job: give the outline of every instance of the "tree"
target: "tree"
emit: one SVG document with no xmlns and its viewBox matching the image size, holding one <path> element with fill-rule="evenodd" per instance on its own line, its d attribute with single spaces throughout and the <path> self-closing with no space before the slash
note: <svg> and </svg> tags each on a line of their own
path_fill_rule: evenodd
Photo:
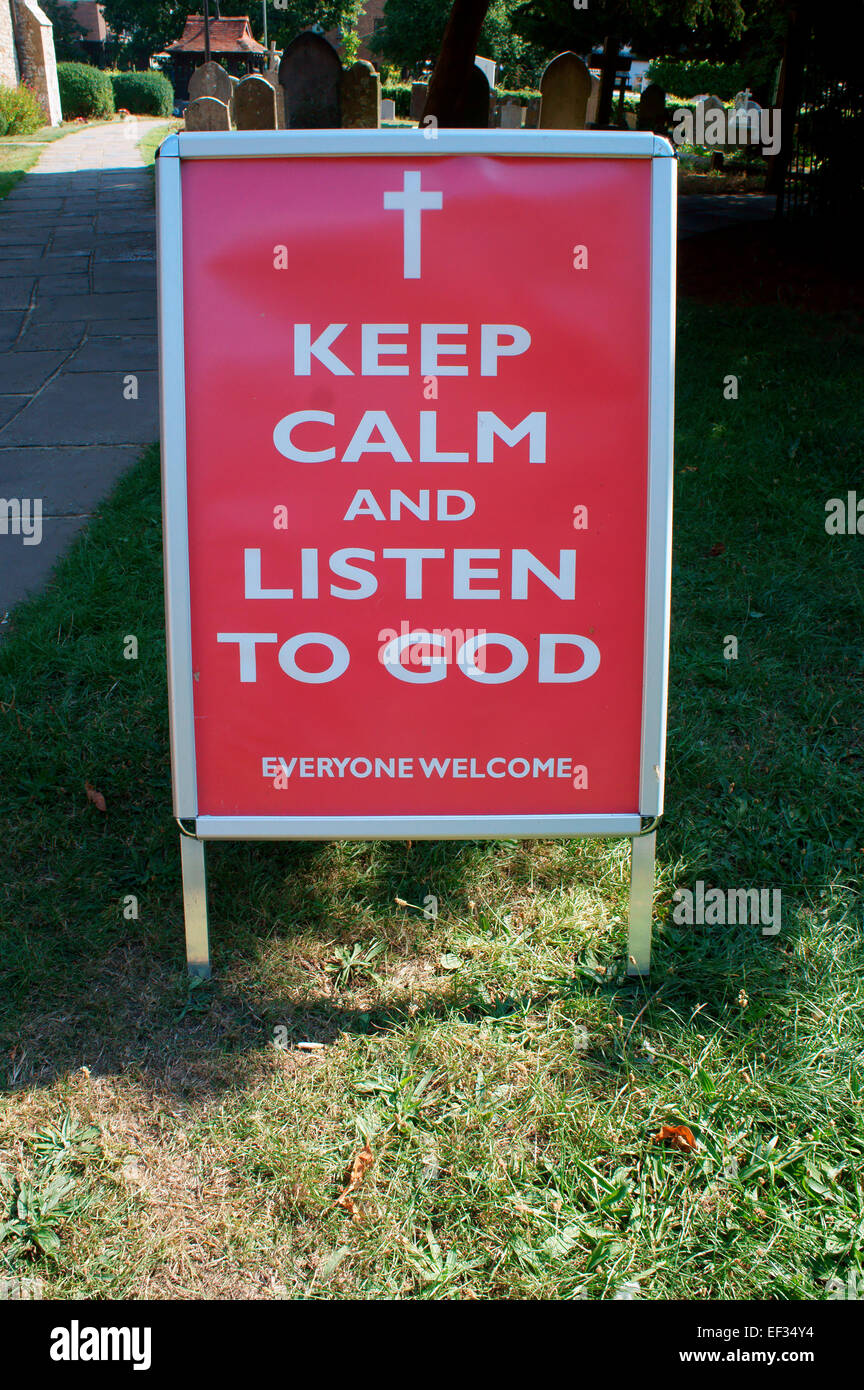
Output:
<svg viewBox="0 0 864 1390">
<path fill-rule="evenodd" d="M 521 36 L 554 52 L 570 49 L 584 55 L 603 47 L 601 87 L 597 113 L 598 124 L 605 125 L 610 121 L 618 54 L 621 44 L 630 44 L 635 51 L 646 56 L 676 55 L 726 57 L 743 32 L 746 17 L 745 2 L 752 10 L 761 0 L 589 0 L 584 9 L 576 9 L 572 0 L 526 0 L 513 11 L 513 26 Z"/>
<path fill-rule="evenodd" d="M 647 56 L 659 56 L 686 52 L 698 56 L 722 57 L 721 49 L 738 39 L 744 28 L 748 10 L 753 10 L 762 0 L 591 0 L 581 9 L 576 9 L 572 0 L 524 0 L 514 9 L 513 24 L 517 32 L 557 53 L 568 48 L 584 54 L 600 46 L 610 34 Z"/>
<path fill-rule="evenodd" d="M 436 59 L 452 7 L 452 0 L 387 0 L 383 25 L 372 41 L 373 50 L 395 66 L 415 71 Z M 545 52 L 513 31 L 512 14 L 522 0 L 491 0 L 478 40 L 478 52 L 496 61 L 508 86 L 528 85 L 537 80 L 546 56 Z"/>
<path fill-rule="evenodd" d="M 203 14 L 203 0 L 143 0 L 104 0 L 105 18 L 110 27 L 123 36 L 122 54 L 125 60 L 139 66 L 146 66 L 153 54 L 162 50 L 178 39 L 190 14 Z M 268 39 L 282 49 L 302 31 L 317 25 L 323 30 L 340 29 L 348 36 L 354 29 L 364 0 L 287 0 L 277 8 L 277 0 L 268 0 Z M 260 42 L 263 36 L 263 18 L 261 0 L 248 0 L 245 5 L 229 5 L 221 0 L 221 12 L 248 12 L 253 32 Z M 210 0 L 210 18 L 217 18 L 220 6 L 216 0 Z"/>
<path fill-rule="evenodd" d="M 200 0 L 197 5 L 186 0 L 104 0 L 105 23 L 121 38 L 121 60 L 128 65 L 146 67 L 151 57 L 178 39 L 190 14 L 200 13 L 203 7 Z"/>
<path fill-rule="evenodd" d="M 58 61 L 71 61 L 75 62 L 88 61 L 88 54 L 82 43 L 82 39 L 86 31 L 74 17 L 75 5 L 62 4 L 59 0 L 42 0 L 41 7 L 52 23 L 55 54 Z"/>
<path fill-rule="evenodd" d="M 429 82 L 422 115 L 424 121 L 431 116 L 441 127 L 465 125 L 465 101 L 481 31 L 491 0 L 454 0 L 435 67 Z"/>
<path fill-rule="evenodd" d="M 326 32 L 334 30 L 340 31 L 343 37 L 343 57 L 347 62 L 354 55 L 359 44 L 355 43 L 357 24 L 365 0 L 288 0 L 277 9 L 273 0 L 268 0 L 268 41 L 276 43 L 277 49 L 282 50 L 300 33 L 315 26 Z M 260 0 L 250 0 L 247 6 L 253 31 L 260 42 L 263 34 Z"/>
</svg>

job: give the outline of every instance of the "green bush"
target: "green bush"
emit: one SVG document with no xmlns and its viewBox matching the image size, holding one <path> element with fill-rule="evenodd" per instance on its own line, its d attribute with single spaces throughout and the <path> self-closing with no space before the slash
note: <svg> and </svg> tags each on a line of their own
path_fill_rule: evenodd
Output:
<svg viewBox="0 0 864 1390">
<path fill-rule="evenodd" d="M 718 64 L 707 61 L 691 61 L 663 59 L 652 62 L 648 71 L 649 80 L 658 84 L 668 93 L 683 98 L 691 98 L 701 94 L 712 94 L 725 101 L 730 100 L 747 85 L 743 69 L 740 64 Z"/>
<path fill-rule="evenodd" d="M 107 74 L 92 66 L 80 63 L 58 63 L 57 68 L 58 80 L 63 117 L 68 120 L 76 117 L 107 118 L 114 114 L 115 107 L 112 83 Z"/>
<path fill-rule="evenodd" d="M 499 87 L 493 90 L 493 98 L 499 102 L 512 100 L 517 101 L 522 105 L 527 105 L 530 99 L 540 98 L 540 91 L 528 88 L 516 89 L 508 89 Z"/>
<path fill-rule="evenodd" d="M 116 110 L 124 109 L 135 115 L 172 116 L 174 103 L 174 91 L 171 83 L 163 74 L 153 71 L 110 72 Z"/>
<path fill-rule="evenodd" d="M 23 84 L 17 87 L 8 87 L 0 85 L 0 136 L 9 136 L 21 134 L 31 134 L 46 124 L 46 119 L 42 109 L 32 91 Z"/>
<path fill-rule="evenodd" d="M 411 83 L 387 83 L 382 86 L 381 92 L 382 98 L 391 99 L 395 102 L 395 113 L 397 118 L 406 119 L 410 118 Z"/>
</svg>

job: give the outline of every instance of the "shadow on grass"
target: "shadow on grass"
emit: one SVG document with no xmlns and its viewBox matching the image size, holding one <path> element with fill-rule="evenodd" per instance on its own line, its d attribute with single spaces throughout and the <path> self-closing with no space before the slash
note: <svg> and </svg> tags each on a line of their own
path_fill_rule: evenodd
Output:
<svg viewBox="0 0 864 1390">
<path fill-rule="evenodd" d="M 623 982 L 626 863 L 619 848 L 598 842 L 218 845 L 208 849 L 216 982 L 190 991 L 183 969 L 178 833 L 170 815 L 157 455 L 153 449 L 120 486 L 59 569 L 47 593 L 17 610 L 0 652 L 0 749 L 4 764 L 2 996 L 0 1023 L 9 1086 L 45 1085 L 76 1067 L 133 1074 L 155 1092 L 203 1097 L 243 1084 L 284 1027 L 289 1041 L 321 1041 L 456 1017 L 498 1027 L 551 999 L 600 998 L 610 1015 L 654 1020 L 671 1034 L 715 1027 L 744 1044 L 760 1021 L 770 1026 L 782 1051 L 792 986 L 801 979 L 795 949 L 800 928 L 815 913 L 848 929 L 848 904 L 861 889 L 860 792 L 864 747 L 859 720 L 864 665 L 849 633 L 860 631 L 862 560 L 853 540 L 825 536 L 823 502 L 847 489 L 862 343 L 827 320 L 801 324 L 789 311 L 688 308 L 682 311 L 679 396 L 668 819 L 661 834 L 655 968 L 651 984 Z M 672 889 L 699 879 L 725 887 L 783 887 L 783 931 L 770 942 L 753 928 L 678 930 L 668 921 Z M 339 947 L 375 941 L 385 946 L 377 983 L 372 965 L 334 992 Z M 535 913 L 536 959 L 516 979 L 494 948 Z M 625 1046 L 593 1057 L 601 1072 L 635 1064 Z M 455 948 L 480 964 L 451 978 L 440 961 Z M 443 904 L 435 922 L 393 900 L 421 905 L 429 892 Z M 721 391 L 725 373 L 737 373 L 743 390 L 734 404 Z M 86 800 L 85 782 L 106 795 L 106 814 Z M 139 660 L 123 660 L 124 636 L 138 636 Z M 723 659 L 726 635 L 739 638 L 738 660 Z"/>
</svg>

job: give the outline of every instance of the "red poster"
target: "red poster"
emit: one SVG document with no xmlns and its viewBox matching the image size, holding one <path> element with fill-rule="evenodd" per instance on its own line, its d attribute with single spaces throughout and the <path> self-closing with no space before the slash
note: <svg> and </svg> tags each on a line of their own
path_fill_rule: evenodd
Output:
<svg viewBox="0 0 864 1390">
<path fill-rule="evenodd" d="M 195 758 L 200 816 L 635 814 L 639 808 L 648 471 L 651 159 L 426 156 L 188 160 L 182 182 L 186 442 Z"/>
</svg>

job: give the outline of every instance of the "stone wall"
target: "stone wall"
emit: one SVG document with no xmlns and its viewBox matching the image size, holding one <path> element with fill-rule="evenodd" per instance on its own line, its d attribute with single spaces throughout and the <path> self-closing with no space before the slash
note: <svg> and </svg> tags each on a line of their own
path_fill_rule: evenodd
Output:
<svg viewBox="0 0 864 1390">
<path fill-rule="evenodd" d="M 20 79 L 20 74 L 15 43 L 12 7 L 14 0 L 0 0 L 0 84 L 8 86 L 17 86 Z"/>
<path fill-rule="evenodd" d="M 58 126 L 62 121 L 52 24 L 35 0 L 12 0 L 16 42 L 21 79 L 32 89 L 44 111 L 47 123 Z"/>
<path fill-rule="evenodd" d="M 35 0 L 0 0 L 0 83 L 12 86 L 25 82 L 35 94 L 43 110 L 47 124 L 60 125 L 62 118 L 57 76 L 52 24 Z"/>
</svg>

